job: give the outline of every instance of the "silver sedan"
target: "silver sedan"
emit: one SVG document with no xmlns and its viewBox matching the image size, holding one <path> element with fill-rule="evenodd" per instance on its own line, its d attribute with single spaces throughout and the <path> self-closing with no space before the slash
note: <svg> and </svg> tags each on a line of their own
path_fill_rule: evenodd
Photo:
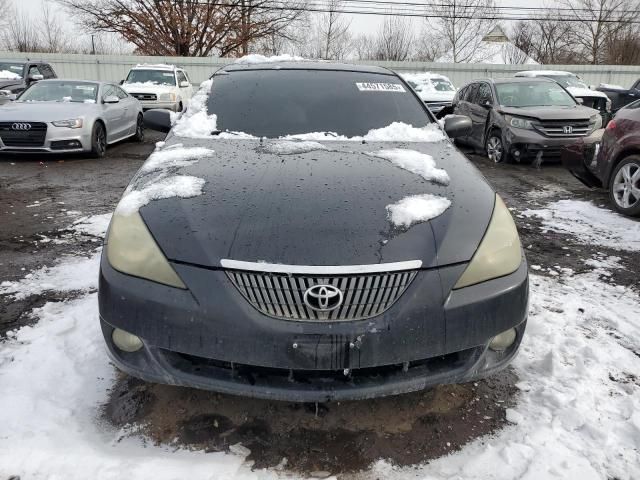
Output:
<svg viewBox="0 0 640 480">
<path fill-rule="evenodd" d="M 96 157 L 104 157 L 108 145 L 132 137 L 139 142 L 144 140 L 142 107 L 140 103 L 117 85 L 101 82 L 56 79 L 41 81 L 32 85 L 13 102 L 0 106 L 0 153 L 63 152 L 89 152 Z"/>
</svg>

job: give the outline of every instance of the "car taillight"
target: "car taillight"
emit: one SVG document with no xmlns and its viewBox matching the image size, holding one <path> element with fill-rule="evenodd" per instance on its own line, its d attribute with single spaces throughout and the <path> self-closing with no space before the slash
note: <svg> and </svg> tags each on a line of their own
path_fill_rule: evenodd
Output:
<svg viewBox="0 0 640 480">
<path fill-rule="evenodd" d="M 616 129 L 616 125 L 617 126 L 614 120 L 611 120 L 608 124 L 606 128 L 606 130 L 612 130 Z"/>
</svg>

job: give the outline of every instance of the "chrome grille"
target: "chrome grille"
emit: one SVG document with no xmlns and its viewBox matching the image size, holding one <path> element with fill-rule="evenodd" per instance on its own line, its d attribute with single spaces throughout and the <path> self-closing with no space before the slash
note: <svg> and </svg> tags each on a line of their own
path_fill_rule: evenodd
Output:
<svg viewBox="0 0 640 480">
<path fill-rule="evenodd" d="M 140 101 L 155 101 L 157 100 L 157 96 L 156 94 L 146 93 L 131 93 L 130 95 L 139 100 Z"/>
<path fill-rule="evenodd" d="M 588 121 L 581 121 L 577 122 L 573 121 L 549 121 L 547 122 L 534 123 L 534 127 L 541 133 L 549 137 L 563 138 L 576 137 L 580 137 L 588 135 L 591 130 L 592 126 Z M 571 131 L 566 133 L 566 127 L 569 127 Z"/>
<path fill-rule="evenodd" d="M 5 146 L 10 147 L 36 147 L 43 146 L 44 144 L 47 132 L 47 124 L 42 122 L 19 122 L 17 123 L 29 125 L 29 130 L 14 130 L 13 127 L 17 122 L 0 122 L 0 138 Z"/>
<path fill-rule="evenodd" d="M 237 270 L 226 270 L 226 274 L 239 291 L 251 305 L 262 313 L 277 318 L 306 321 L 336 321 L 361 320 L 379 315 L 391 307 L 400 297 L 416 276 L 417 270 L 346 275 L 318 275 L 256 272 Z M 314 285 L 330 285 L 340 289 L 343 294 L 343 303 L 337 308 L 328 312 L 314 311 L 303 302 L 305 291 Z"/>
</svg>

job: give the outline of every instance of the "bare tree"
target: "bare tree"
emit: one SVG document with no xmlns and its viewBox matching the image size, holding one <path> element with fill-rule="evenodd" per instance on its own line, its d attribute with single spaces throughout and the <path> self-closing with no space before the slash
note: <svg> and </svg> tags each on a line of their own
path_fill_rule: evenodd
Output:
<svg viewBox="0 0 640 480">
<path fill-rule="evenodd" d="M 61 52 L 65 50 L 70 51 L 75 50 L 70 38 L 66 33 L 62 23 L 60 19 L 52 9 L 50 1 L 45 1 L 43 5 L 40 33 L 40 38 L 43 49 L 48 52 Z"/>
<path fill-rule="evenodd" d="M 343 5 L 342 0 L 329 0 L 327 8 L 328 12 L 321 15 L 317 20 L 315 28 L 317 45 L 319 51 L 317 56 L 321 58 L 335 60 L 342 59 L 348 54 L 351 49 L 351 37 L 350 30 L 351 21 L 345 18 L 340 9 Z"/>
<path fill-rule="evenodd" d="M 560 13 L 551 11 L 545 17 L 532 22 L 517 22 L 512 29 L 513 44 L 530 57 L 540 63 L 545 64 L 583 63 L 583 56 L 580 49 L 576 50 L 576 45 L 571 39 L 572 26 L 567 22 L 559 21 Z"/>
<path fill-rule="evenodd" d="M 368 35 L 366 34 L 362 34 L 353 39 L 352 44 L 352 49 L 357 60 L 374 60 L 376 56 L 376 40 L 374 36 Z"/>
<path fill-rule="evenodd" d="M 42 50 L 38 32 L 39 30 L 38 26 L 29 15 L 22 11 L 15 11 L 3 33 L 3 42 L 6 49 L 21 52 L 37 52 Z"/>
<path fill-rule="evenodd" d="M 570 10 L 570 14 L 576 21 L 571 23 L 570 27 L 571 39 L 581 50 L 588 63 L 599 64 L 606 60 L 606 47 L 609 39 L 617 37 L 624 29 L 640 18 L 640 1 L 636 0 L 561 0 L 561 4 Z"/>
<path fill-rule="evenodd" d="M 431 31 L 430 29 L 423 26 L 421 31 L 415 43 L 415 47 L 414 60 L 421 61 L 432 62 L 434 61 L 446 52 L 446 47 L 445 42 Z"/>
<path fill-rule="evenodd" d="M 4 30 L 9 24 L 11 20 L 15 14 L 15 10 L 10 0 L 0 0 L 0 12 L 2 12 L 2 15 L 0 15 L 0 34 L 4 33 Z"/>
<path fill-rule="evenodd" d="M 374 51 L 376 60 L 389 61 L 405 61 L 411 57 L 413 42 L 413 32 L 410 20 L 399 16 L 387 16 L 376 35 Z"/>
<path fill-rule="evenodd" d="M 473 61 L 483 37 L 492 27 L 493 21 L 486 19 L 494 15 L 495 7 L 493 0 L 439 0 L 438 5 L 432 8 L 439 17 L 427 20 L 435 35 L 443 41 L 452 63 L 463 63 Z"/>
<path fill-rule="evenodd" d="M 138 53 L 150 55 L 203 56 L 218 55 L 223 56 L 242 55 L 249 52 L 251 43 L 264 37 L 284 30 L 304 12 L 291 0 L 59 0 L 61 4 L 66 5 L 88 31 L 116 33 L 137 47 Z"/>
</svg>

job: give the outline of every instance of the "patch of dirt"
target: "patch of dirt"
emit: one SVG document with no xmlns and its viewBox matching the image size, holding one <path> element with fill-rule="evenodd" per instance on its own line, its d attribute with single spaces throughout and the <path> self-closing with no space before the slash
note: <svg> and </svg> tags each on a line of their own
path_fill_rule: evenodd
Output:
<svg viewBox="0 0 640 480">
<path fill-rule="evenodd" d="M 132 424 L 142 427 L 142 431 L 154 442 L 160 444 L 174 444 L 207 451 L 227 451 L 238 443 L 252 451 L 246 460 L 254 462 L 254 468 L 278 467 L 301 473 L 327 472 L 334 474 L 362 471 L 381 457 L 399 466 L 418 464 L 457 450 L 470 441 L 493 432 L 502 427 L 506 421 L 504 411 L 515 403 L 516 376 L 510 369 L 491 378 L 474 383 L 441 386 L 431 390 L 375 400 L 321 404 L 301 404 L 236 397 L 192 389 L 142 383 L 123 375 L 115 387 L 105 408 L 105 419 L 117 426 Z"/>
</svg>

